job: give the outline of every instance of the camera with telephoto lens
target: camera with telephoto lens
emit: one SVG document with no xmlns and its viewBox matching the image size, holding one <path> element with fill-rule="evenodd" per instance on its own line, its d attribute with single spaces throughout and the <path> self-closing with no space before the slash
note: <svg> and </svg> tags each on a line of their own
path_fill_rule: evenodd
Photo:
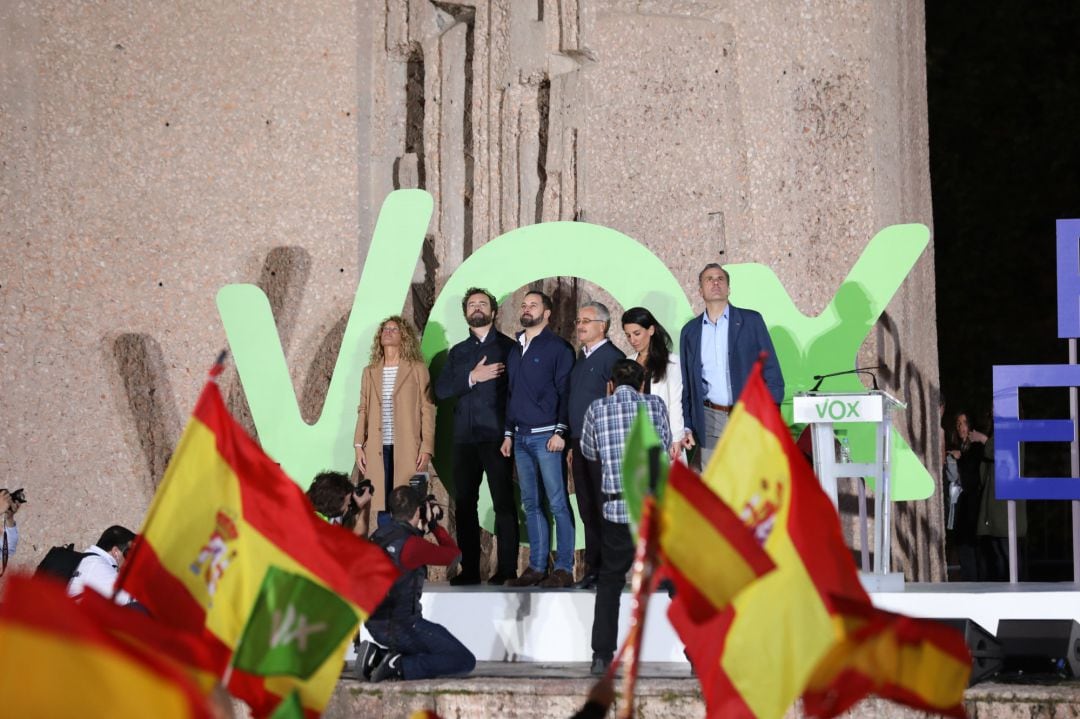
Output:
<svg viewBox="0 0 1080 719">
<path fill-rule="evenodd" d="M 426 472 L 421 472 L 411 476 L 409 480 L 409 485 L 416 493 L 420 497 L 427 497 L 428 495 L 429 474 Z"/>
<path fill-rule="evenodd" d="M 436 524 L 442 520 L 444 516 L 444 511 L 442 506 L 438 504 L 434 494 L 428 494 L 424 500 L 420 507 L 421 517 L 425 525 L 432 525 Z M 429 507 L 431 511 L 431 515 L 429 518 Z"/>
<path fill-rule="evenodd" d="M 25 492 L 24 488 L 20 488 L 9 492 L 11 499 L 15 502 L 21 504 L 27 503 Z M 0 491 L 8 491 L 5 489 L 0 489 Z"/>
<path fill-rule="evenodd" d="M 350 498 L 347 508 L 342 516 L 341 523 L 344 528 L 351 529 L 354 527 L 360 512 L 360 509 L 354 501 Z M 359 498 L 368 493 L 373 494 L 374 488 L 371 480 L 365 478 L 360 481 L 354 490 L 352 494 Z"/>
<path fill-rule="evenodd" d="M 414 474 L 409 481 L 409 486 L 416 492 L 417 496 L 423 498 L 420 507 L 420 515 L 424 525 L 432 525 L 437 523 L 443 519 L 444 515 L 444 511 L 441 505 L 437 504 L 435 495 L 428 492 L 429 476 L 428 472 Z M 430 505 L 432 508 L 432 515 L 429 519 L 428 511 Z"/>
</svg>

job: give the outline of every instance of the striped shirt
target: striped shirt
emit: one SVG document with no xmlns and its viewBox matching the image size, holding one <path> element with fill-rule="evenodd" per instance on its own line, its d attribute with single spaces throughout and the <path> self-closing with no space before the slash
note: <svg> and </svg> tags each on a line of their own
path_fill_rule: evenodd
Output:
<svg viewBox="0 0 1080 719">
<path fill-rule="evenodd" d="M 393 393 L 398 367 L 383 366 L 383 381 L 381 397 L 382 415 L 382 440 L 384 445 L 392 445 L 394 441 L 393 400 Z"/>
</svg>

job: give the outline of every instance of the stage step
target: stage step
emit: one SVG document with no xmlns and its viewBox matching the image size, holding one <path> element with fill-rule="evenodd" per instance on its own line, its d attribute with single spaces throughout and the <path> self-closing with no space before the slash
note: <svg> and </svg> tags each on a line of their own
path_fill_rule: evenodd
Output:
<svg viewBox="0 0 1080 719">
<path fill-rule="evenodd" d="M 324 719 L 354 719 L 374 717 L 406 719 L 416 710 L 432 710 L 444 719 L 489 719 L 494 716 L 515 719 L 564 719 L 572 716 L 581 706 L 593 682 L 586 663 L 551 664 L 546 663 L 481 663 L 471 677 L 453 679 L 367 684 L 348 679 L 341 680 L 324 715 Z M 968 689 L 964 697 L 968 716 L 984 719 L 1017 719 L 1023 717 L 1080 717 L 1080 686 L 1073 682 L 1048 685 L 1012 685 L 987 683 Z M 685 665 L 644 664 L 635 702 L 635 718 L 704 717 L 704 706 L 697 680 L 690 677 Z M 859 719 L 924 719 L 927 715 L 880 699 L 868 699 L 844 716 Z M 785 719 L 800 719 L 804 716 L 797 705 L 787 712 Z"/>
<path fill-rule="evenodd" d="M 589 662 L 592 657 L 590 643 L 595 591 L 520 589 L 482 586 L 453 588 L 446 584 L 428 583 L 423 599 L 424 617 L 448 627 L 482 662 Z M 969 617 L 993 634 L 1000 619 L 1080 619 L 1080 586 L 1073 583 L 1035 583 L 1012 585 L 1001 583 L 968 584 L 964 583 L 934 584 L 907 583 L 901 591 L 871 593 L 875 606 L 916 617 L 940 618 Z M 685 663 L 682 645 L 665 617 L 669 599 L 663 592 L 650 599 L 643 653 L 643 661 Z M 630 594 L 625 592 L 621 606 L 619 637 L 624 636 L 629 622 Z"/>
</svg>

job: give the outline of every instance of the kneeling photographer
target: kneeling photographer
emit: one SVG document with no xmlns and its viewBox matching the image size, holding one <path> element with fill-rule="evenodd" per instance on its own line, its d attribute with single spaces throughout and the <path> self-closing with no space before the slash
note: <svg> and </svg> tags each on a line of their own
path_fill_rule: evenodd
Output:
<svg viewBox="0 0 1080 719">
<path fill-rule="evenodd" d="M 318 513 L 331 524 L 338 524 L 351 531 L 357 536 L 366 537 L 370 526 L 370 505 L 373 494 L 373 487 L 370 480 L 364 479 L 357 486 L 353 485 L 348 475 L 339 472 L 325 471 L 316 476 L 307 492 L 307 496 Z"/>
<path fill-rule="evenodd" d="M 438 525 L 444 514 L 433 495 L 427 495 L 425 489 L 402 485 L 391 492 L 388 503 L 392 520 L 378 528 L 371 539 L 385 550 L 402 572 L 383 601 L 365 624 L 366 629 L 381 647 L 369 642 L 362 642 L 357 656 L 356 675 L 377 682 L 388 679 L 420 679 L 465 674 L 475 667 L 475 656 L 445 628 L 422 617 L 421 599 L 428 565 L 449 566 L 460 559 L 460 550 L 445 528 Z M 429 531 L 439 544 L 427 541 L 423 536 Z"/>
</svg>

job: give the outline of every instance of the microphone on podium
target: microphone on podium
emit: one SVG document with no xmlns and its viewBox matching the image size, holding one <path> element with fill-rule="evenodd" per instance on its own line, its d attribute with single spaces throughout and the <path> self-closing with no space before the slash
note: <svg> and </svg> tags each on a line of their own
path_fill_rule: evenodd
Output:
<svg viewBox="0 0 1080 719">
<path fill-rule="evenodd" d="M 824 379 L 828 378 L 853 374 L 868 374 L 872 379 L 874 391 L 879 389 L 877 382 L 876 376 L 872 371 L 882 368 L 879 364 L 878 366 L 858 368 L 820 375 L 814 375 L 813 378 L 816 382 L 809 392 L 816 392 L 820 387 Z"/>
</svg>

